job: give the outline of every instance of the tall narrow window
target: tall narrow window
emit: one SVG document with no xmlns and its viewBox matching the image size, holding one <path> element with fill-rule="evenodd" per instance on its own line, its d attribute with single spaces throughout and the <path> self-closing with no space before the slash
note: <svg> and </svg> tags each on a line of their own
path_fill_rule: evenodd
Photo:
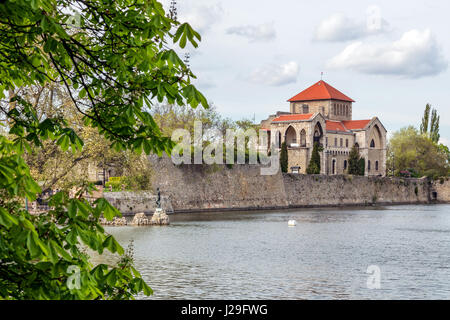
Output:
<svg viewBox="0 0 450 320">
<path fill-rule="evenodd" d="M 343 138 L 340 138 L 340 147 L 343 147 Z"/>
<path fill-rule="evenodd" d="M 336 172 L 336 161 L 334 158 L 332 161 L 332 174 L 335 174 Z"/>
<path fill-rule="evenodd" d="M 328 147 L 328 138 L 327 136 L 325 140 L 326 142 L 326 147 Z"/>
<path fill-rule="evenodd" d="M 371 148 L 375 148 L 375 143 L 373 139 L 372 138 L 370 145 Z"/>
<path fill-rule="evenodd" d="M 347 149 L 349 145 L 349 141 L 347 138 L 346 140 L 346 147 Z"/>
<path fill-rule="evenodd" d="M 375 170 L 378 171 L 379 167 L 379 163 L 377 160 L 375 163 Z"/>
<path fill-rule="evenodd" d="M 334 144 L 337 148 L 337 138 L 335 138 Z"/>
<path fill-rule="evenodd" d="M 369 173 L 371 169 L 371 163 L 369 159 L 368 161 L 368 169 Z"/>
<path fill-rule="evenodd" d="M 303 114 L 308 114 L 309 112 L 309 106 L 307 104 L 303 104 Z"/>
<path fill-rule="evenodd" d="M 303 129 L 300 133 L 300 146 L 302 147 L 306 147 L 306 131 Z"/>
<path fill-rule="evenodd" d="M 348 169 L 347 168 L 347 160 L 344 160 L 344 170 Z"/>
</svg>

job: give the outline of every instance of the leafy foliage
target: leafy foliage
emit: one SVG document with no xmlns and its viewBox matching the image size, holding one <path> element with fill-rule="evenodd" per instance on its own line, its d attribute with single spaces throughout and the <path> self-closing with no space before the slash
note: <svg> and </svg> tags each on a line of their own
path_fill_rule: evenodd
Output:
<svg viewBox="0 0 450 320">
<path fill-rule="evenodd" d="M 154 99 L 184 105 L 209 107 L 206 99 L 190 82 L 195 76 L 170 46 L 178 45 L 183 48 L 189 41 L 195 48 L 201 36 L 186 23 L 181 25 L 167 16 L 161 3 L 155 0 L 138 1 L 132 0 L 9 0 L 0 2 L 0 111 L 9 135 L 0 135 L 0 298 L 9 299 L 132 299 L 139 291 L 147 295 L 153 293 L 132 264 L 131 259 L 123 259 L 116 267 L 103 264 L 91 265 L 86 249 L 102 254 L 106 250 L 122 256 L 125 251 L 111 235 L 106 234 L 98 219 L 103 215 L 108 221 L 121 214 L 102 197 L 91 204 L 82 198 L 83 193 L 93 191 L 90 185 L 81 188 L 75 198 L 69 198 L 66 192 L 58 192 L 50 200 L 50 211 L 32 216 L 23 206 L 25 198 L 31 201 L 42 191 L 33 178 L 25 160 L 37 147 L 56 146 L 62 151 L 80 155 L 89 140 L 79 129 L 79 124 L 64 113 L 69 106 L 50 93 L 48 107 L 60 102 L 61 108 L 43 112 L 34 104 L 40 97 L 39 88 L 62 86 L 83 125 L 99 132 L 116 151 L 131 150 L 137 153 L 170 153 L 174 143 L 161 132 L 149 111 Z M 76 285 L 69 285 L 74 278 Z"/>
<path fill-rule="evenodd" d="M 439 146 L 426 136 L 421 134 L 413 126 L 403 128 L 393 134 L 388 145 L 388 151 L 387 168 L 394 168 L 394 174 L 399 175 L 404 171 L 412 172 L 417 176 L 426 176 L 434 178 L 448 176 L 449 170 L 449 158 L 445 146 Z"/>
<path fill-rule="evenodd" d="M 348 173 L 354 175 L 364 175 L 365 173 L 365 162 L 364 158 L 360 158 L 359 151 L 356 145 L 354 145 L 351 150 L 349 154 L 348 163 Z"/>
<path fill-rule="evenodd" d="M 440 138 L 439 129 L 440 116 L 438 116 L 437 111 L 436 109 L 432 109 L 430 104 L 426 104 L 423 117 L 420 126 L 420 134 L 424 135 L 430 138 L 434 143 L 438 143 Z M 431 113 L 431 120 L 430 117 L 430 111 Z"/>
<path fill-rule="evenodd" d="M 319 152 L 323 150 L 323 148 L 316 142 L 314 145 L 311 158 L 308 166 L 306 170 L 307 174 L 320 174 L 321 167 L 320 160 L 320 156 Z"/>
<path fill-rule="evenodd" d="M 284 173 L 288 172 L 288 155 L 287 146 L 286 142 L 283 142 L 281 146 L 280 159 L 280 163 L 281 171 Z"/>
</svg>

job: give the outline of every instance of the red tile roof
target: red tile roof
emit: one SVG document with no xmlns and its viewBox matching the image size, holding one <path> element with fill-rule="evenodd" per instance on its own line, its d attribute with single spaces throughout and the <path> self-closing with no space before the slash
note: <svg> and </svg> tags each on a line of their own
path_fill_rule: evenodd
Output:
<svg viewBox="0 0 450 320">
<path fill-rule="evenodd" d="M 341 121 L 333 121 L 327 120 L 326 123 L 326 130 L 329 131 L 337 131 L 348 132 L 348 131 L 342 123 Z"/>
<path fill-rule="evenodd" d="M 365 128 L 365 126 L 372 120 L 356 120 L 340 121 L 326 120 L 326 130 L 328 131 L 349 132 L 352 130 L 357 130 Z"/>
<path fill-rule="evenodd" d="M 272 122 L 276 122 L 293 121 L 309 120 L 313 115 L 312 113 L 308 114 L 298 114 L 282 115 L 272 120 Z"/>
<path fill-rule="evenodd" d="M 290 101 L 288 102 L 299 101 L 324 100 L 329 100 L 331 99 L 351 102 L 355 102 L 353 100 L 333 87 L 327 83 L 325 81 L 321 80 L 298 94 L 287 101 Z"/>
<path fill-rule="evenodd" d="M 351 120 L 347 121 L 342 121 L 343 125 L 348 129 L 351 130 L 355 130 L 362 129 L 372 120 Z"/>
</svg>

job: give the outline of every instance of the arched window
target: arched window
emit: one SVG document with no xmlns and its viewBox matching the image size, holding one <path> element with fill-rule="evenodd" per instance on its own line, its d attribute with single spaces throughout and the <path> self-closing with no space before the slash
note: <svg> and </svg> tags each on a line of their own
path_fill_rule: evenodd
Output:
<svg viewBox="0 0 450 320">
<path fill-rule="evenodd" d="M 344 170 L 348 169 L 347 168 L 347 160 L 344 160 Z"/>
<path fill-rule="evenodd" d="M 335 174 L 336 172 L 336 161 L 334 158 L 332 161 L 332 174 Z"/>
<path fill-rule="evenodd" d="M 375 170 L 378 171 L 379 169 L 379 163 L 377 160 L 375 163 Z"/>
<path fill-rule="evenodd" d="M 368 161 L 368 171 L 372 170 L 371 169 L 371 163 L 369 159 Z"/>
<path fill-rule="evenodd" d="M 340 138 L 340 147 L 343 147 L 343 138 Z"/>
<path fill-rule="evenodd" d="M 373 148 L 375 148 L 375 142 L 373 138 L 370 143 L 370 147 Z"/>
<path fill-rule="evenodd" d="M 280 131 L 276 131 L 275 134 L 275 140 L 276 146 L 277 148 L 281 148 L 281 133 Z"/>
<path fill-rule="evenodd" d="M 346 147 L 347 149 L 349 145 L 349 141 L 347 138 L 346 140 Z"/>
<path fill-rule="evenodd" d="M 306 132 L 303 128 L 300 133 L 300 146 L 302 147 L 306 147 Z"/>
<path fill-rule="evenodd" d="M 287 146 L 290 147 L 291 147 L 292 144 L 296 144 L 297 142 L 297 137 L 296 130 L 291 126 L 289 126 L 285 133 L 285 141 Z"/>
</svg>

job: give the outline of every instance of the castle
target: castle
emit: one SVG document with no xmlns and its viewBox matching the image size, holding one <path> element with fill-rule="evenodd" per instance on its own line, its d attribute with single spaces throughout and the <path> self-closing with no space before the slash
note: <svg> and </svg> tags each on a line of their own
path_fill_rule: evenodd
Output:
<svg viewBox="0 0 450 320">
<path fill-rule="evenodd" d="M 305 174 L 311 157 L 314 144 L 319 143 L 324 149 L 320 152 L 321 174 L 329 175 L 342 174 L 346 173 L 348 168 L 348 157 L 351 150 L 354 145 L 359 149 L 360 157 L 365 159 L 365 176 L 386 176 L 386 130 L 377 116 L 367 120 L 352 120 L 352 105 L 355 101 L 325 82 L 321 80 L 288 100 L 290 104 L 290 112 L 278 112 L 261 122 L 261 128 L 269 132 L 269 141 L 275 141 L 280 146 L 285 141 L 288 149 L 288 172 Z"/>
</svg>

